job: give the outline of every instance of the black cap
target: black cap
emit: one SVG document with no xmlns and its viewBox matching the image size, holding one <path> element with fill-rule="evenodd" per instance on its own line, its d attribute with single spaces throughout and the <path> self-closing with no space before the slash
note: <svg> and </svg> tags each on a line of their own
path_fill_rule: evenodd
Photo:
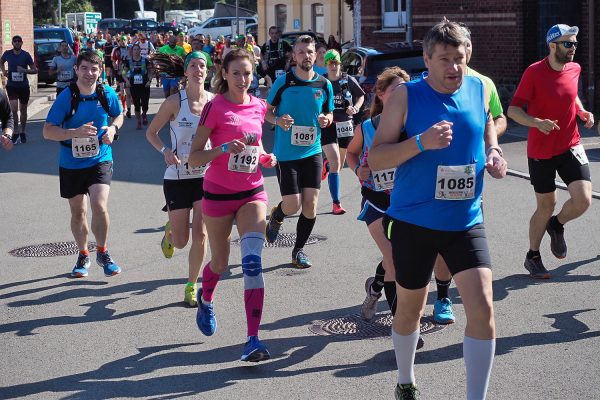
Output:
<svg viewBox="0 0 600 400">
<path fill-rule="evenodd" d="M 19 35 L 15 35 L 14 37 L 13 35 L 12 41 L 14 41 L 18 39 L 18 40 L 23 41 L 21 36 Z"/>
</svg>

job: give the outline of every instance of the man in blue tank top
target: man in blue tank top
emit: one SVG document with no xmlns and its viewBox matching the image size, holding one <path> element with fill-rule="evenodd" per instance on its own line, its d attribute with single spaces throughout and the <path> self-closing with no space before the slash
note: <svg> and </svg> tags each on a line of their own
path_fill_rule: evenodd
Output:
<svg viewBox="0 0 600 400">
<path fill-rule="evenodd" d="M 466 75 L 466 36 L 460 25 L 444 19 L 430 30 L 423 39 L 424 59 L 429 71 L 422 79 L 398 86 L 384 109 L 368 160 L 371 167 L 376 170 L 397 167 L 390 206 L 383 221 L 385 230 L 392 247 L 396 276 L 398 300 L 392 333 L 399 375 L 395 397 L 399 399 L 419 399 L 413 371 L 416 345 L 419 335 L 419 321 L 427 299 L 428 286 L 438 252 L 444 258 L 460 292 L 468 321 L 463 346 L 467 377 L 467 400 L 485 399 L 495 348 L 495 323 L 493 313 L 491 264 L 481 210 L 481 196 L 485 169 L 495 178 L 504 178 L 507 166 L 497 142 L 496 130 L 487 106 L 489 97 L 480 78 Z M 408 138 L 399 142 L 403 130 Z"/>
</svg>

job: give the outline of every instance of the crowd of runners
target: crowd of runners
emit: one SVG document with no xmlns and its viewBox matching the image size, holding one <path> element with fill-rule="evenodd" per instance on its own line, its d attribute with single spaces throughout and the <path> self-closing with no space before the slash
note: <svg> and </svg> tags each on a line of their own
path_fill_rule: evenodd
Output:
<svg viewBox="0 0 600 400">
<path fill-rule="evenodd" d="M 453 279 L 460 294 L 467 320 L 463 345 L 467 400 L 485 399 L 495 351 L 495 325 L 492 290 L 492 267 L 484 225 L 482 198 L 485 171 L 498 180 L 506 175 L 507 165 L 497 141 L 508 127 L 494 82 L 467 66 L 472 55 L 471 34 L 467 26 L 444 19 L 429 30 L 422 43 L 427 72 L 413 81 L 400 67 L 389 67 L 378 76 L 367 118 L 355 124 L 354 116 L 362 109 L 365 93 L 355 79 L 341 71 L 340 52 L 317 45 L 311 36 L 300 36 L 292 47 L 280 40 L 276 27 L 269 29 L 270 38 L 258 54 L 250 42 L 223 50 L 217 58 L 197 39 L 186 51 L 183 39 L 174 35 L 156 51 L 141 38 L 129 48 L 126 37 L 120 37 L 109 61 L 96 51 L 81 51 L 74 57 L 66 45 L 53 65 L 59 75 L 58 96 L 50 110 L 43 131 L 44 138 L 60 143 L 60 195 L 67 200 L 71 211 L 71 230 L 80 252 L 71 273 L 73 277 L 87 277 L 91 263 L 88 242 L 90 228 L 97 242 L 96 262 L 108 277 L 123 272 L 108 251 L 109 216 L 107 206 L 113 169 L 112 147 L 132 103 L 139 130 L 146 124 L 146 139 L 165 159 L 163 188 L 167 221 L 160 248 L 167 259 L 191 242 L 188 254 L 188 281 L 183 291 L 185 304 L 198 308 L 196 321 L 200 332 L 209 337 L 217 331 L 218 282 L 229 265 L 231 231 L 236 226 L 240 239 L 247 335 L 240 360 L 254 363 L 271 357 L 259 334 L 265 291 L 262 260 L 263 244 L 276 241 L 284 219 L 300 212 L 290 262 L 299 269 L 313 266 L 304 247 L 315 225 L 321 184 L 327 178 L 334 216 L 346 213 L 340 202 L 340 171 L 345 163 L 355 172 L 362 196 L 360 216 L 383 258 L 366 274 L 365 297 L 359 313 L 366 320 L 374 319 L 377 302 L 384 293 L 393 317 L 392 340 L 398 368 L 396 399 L 419 399 L 414 370 L 415 351 L 424 344 L 418 332 L 432 274 L 438 290 L 432 318 L 443 325 L 456 321 L 447 289 Z M 577 97 L 580 66 L 572 61 L 577 47 L 578 28 L 560 24 L 547 31 L 548 56 L 527 68 L 508 108 L 508 117 L 529 128 L 527 156 L 537 206 L 529 225 L 529 244 L 523 264 L 532 278 L 550 279 L 538 252 L 545 232 L 549 233 L 552 254 L 559 259 L 567 256 L 564 225 L 583 214 L 591 204 L 590 170 L 577 127 L 578 117 L 590 129 L 595 119 Z M 0 90 L 1 145 L 7 150 L 24 131 L 26 115 L 17 134 L 17 106 L 23 107 L 27 76 L 36 70 L 21 47 L 21 37 L 13 37 L 14 50 L 5 52 L 0 61 L 8 63 L 7 96 Z M 166 98 L 150 123 L 147 116 L 150 81 L 160 75 Z M 269 212 L 262 168 L 276 168 L 281 200 Z M 568 186 L 569 198 L 556 214 L 556 172 Z M 262 144 L 263 124 L 274 125 L 274 149 L 269 153 Z M 253 89 L 261 75 L 270 88 L 265 101 Z M 164 143 L 158 132 L 168 123 L 171 142 Z M 112 88 L 111 75 L 118 81 L 119 94 Z M 15 58 L 23 59 L 23 66 L 12 68 Z M 92 213 L 91 228 L 87 223 L 88 206 Z"/>
</svg>

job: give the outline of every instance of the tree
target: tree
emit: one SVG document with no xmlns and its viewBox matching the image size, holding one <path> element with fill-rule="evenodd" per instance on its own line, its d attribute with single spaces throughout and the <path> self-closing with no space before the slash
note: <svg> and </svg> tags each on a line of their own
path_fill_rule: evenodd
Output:
<svg viewBox="0 0 600 400">
<path fill-rule="evenodd" d="M 47 23 L 58 24 L 58 0 L 33 0 L 34 23 L 38 24 L 43 23 Z M 94 8 L 90 0 L 61 0 L 61 11 L 63 18 L 66 13 L 75 12 L 85 12 L 94 11 Z"/>
</svg>

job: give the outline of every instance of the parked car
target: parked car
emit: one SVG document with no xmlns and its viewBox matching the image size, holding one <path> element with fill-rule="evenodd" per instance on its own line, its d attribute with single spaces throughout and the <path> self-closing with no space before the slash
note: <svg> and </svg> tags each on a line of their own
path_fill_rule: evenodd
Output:
<svg viewBox="0 0 600 400">
<path fill-rule="evenodd" d="M 368 47 L 355 47 L 349 49 L 341 56 L 342 70 L 357 79 L 363 89 L 366 93 L 365 106 L 369 107 L 373 95 L 372 91 L 378 75 L 387 67 L 396 66 L 400 67 L 408 73 L 411 79 L 415 79 L 419 77 L 422 72 L 427 70 L 423 58 L 423 51 L 421 45 L 416 43 L 412 46 L 407 46 L 384 52 Z"/>
<path fill-rule="evenodd" d="M 159 26 L 158 22 L 151 19 L 132 19 L 126 31 L 128 33 L 133 35 L 140 32 L 143 32 L 147 34 L 157 31 Z"/>
<path fill-rule="evenodd" d="M 104 33 L 108 32 L 112 36 L 118 35 L 118 34 L 127 30 L 130 24 L 130 20 L 126 19 L 111 18 L 107 18 L 99 21 L 97 27 L 97 31 Z"/>
<path fill-rule="evenodd" d="M 51 75 L 49 65 L 54 57 L 60 54 L 60 44 L 64 39 L 34 39 L 34 61 L 38 69 L 38 82 L 43 82 L 50 85 L 56 81 L 56 75 Z"/>
<path fill-rule="evenodd" d="M 232 22 L 237 19 L 234 17 L 214 17 L 207 20 L 200 25 L 192 28 L 188 30 L 187 34 L 191 36 L 195 36 L 199 34 L 210 35 L 214 38 L 218 37 L 220 35 L 226 36 L 232 34 Z M 251 24 L 257 24 L 258 22 L 255 17 L 240 17 L 240 20 L 244 20 L 247 26 Z"/>
<path fill-rule="evenodd" d="M 74 41 L 74 33 L 69 28 L 57 27 L 46 27 L 44 28 L 34 28 L 34 41 L 38 39 L 57 39 L 66 41 L 72 48 Z"/>
<path fill-rule="evenodd" d="M 312 36 L 316 43 L 321 43 L 325 44 L 324 37 L 320 34 L 316 33 L 312 31 L 292 31 L 288 32 L 281 33 L 281 38 L 285 40 L 292 46 L 293 46 L 297 38 L 303 35 L 307 35 Z"/>
</svg>

